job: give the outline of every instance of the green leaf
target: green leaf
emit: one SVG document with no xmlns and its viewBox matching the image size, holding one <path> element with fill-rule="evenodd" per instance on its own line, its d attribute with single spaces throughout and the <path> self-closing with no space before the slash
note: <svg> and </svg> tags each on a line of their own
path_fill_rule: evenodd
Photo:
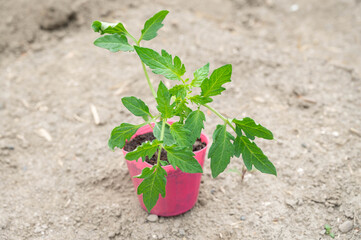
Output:
<svg viewBox="0 0 361 240">
<path fill-rule="evenodd" d="M 176 100 L 175 103 L 174 115 L 176 116 L 180 116 L 187 117 L 192 110 L 187 105 L 187 101 L 184 99 L 180 100 Z"/>
<path fill-rule="evenodd" d="M 157 35 L 157 31 L 163 26 L 162 22 L 166 16 L 169 12 L 170 11 L 164 10 L 161 11 L 157 13 L 152 17 L 145 22 L 144 27 L 141 31 L 141 33 L 142 33 L 139 41 L 142 40 L 150 40 L 156 37 Z"/>
<path fill-rule="evenodd" d="M 206 97 L 198 95 L 194 95 L 196 96 L 193 96 L 189 98 L 193 103 L 203 105 L 209 103 L 213 101 L 210 97 Z"/>
<path fill-rule="evenodd" d="M 331 226 L 327 224 L 326 223 L 324 227 L 326 231 L 326 233 L 330 231 L 331 230 Z"/>
<path fill-rule="evenodd" d="M 128 41 L 126 37 L 122 35 L 122 36 L 118 34 L 113 34 L 111 35 L 107 35 L 99 38 L 94 41 L 94 45 L 98 46 L 99 47 L 104 48 L 112 52 L 125 51 L 132 51 L 134 50 L 133 46 L 129 45 Z"/>
<path fill-rule="evenodd" d="M 173 106 L 171 105 L 170 104 L 171 96 L 168 89 L 167 88 L 163 83 L 164 82 L 160 82 L 158 88 L 157 92 L 157 96 L 156 100 L 158 104 L 157 108 L 161 114 L 162 118 L 168 118 L 172 117 L 173 110 Z"/>
<path fill-rule="evenodd" d="M 230 162 L 230 158 L 234 155 L 234 147 L 232 143 L 231 142 L 234 138 L 230 133 L 226 131 L 226 125 L 217 125 L 216 129 L 213 134 L 213 143 L 210 148 L 208 155 L 209 158 L 211 158 L 211 169 L 213 178 L 217 177 L 219 174 L 225 170 L 227 166 Z"/>
<path fill-rule="evenodd" d="M 193 143 L 197 140 L 196 139 L 200 137 L 202 129 L 204 129 L 204 121 L 207 121 L 203 112 L 199 110 L 195 110 L 189 114 L 187 119 L 186 119 L 184 127 L 190 131 L 190 139 L 191 143 Z"/>
<path fill-rule="evenodd" d="M 92 24 L 92 30 L 93 28 L 94 32 L 98 32 L 101 31 L 101 25 L 102 25 L 100 21 L 94 21 Z"/>
<path fill-rule="evenodd" d="M 144 178 L 142 179 L 149 177 L 154 171 L 154 167 L 152 167 L 152 169 L 148 167 L 145 167 L 142 171 L 142 173 L 138 175 L 134 176 L 134 178 Z"/>
<path fill-rule="evenodd" d="M 101 31 L 101 27 L 102 25 L 100 21 L 94 21 L 92 24 L 92 28 L 94 31 L 95 32 L 100 32 Z"/>
<path fill-rule="evenodd" d="M 169 165 L 169 162 L 161 160 L 160 161 L 160 162 L 162 166 L 166 166 Z"/>
<path fill-rule="evenodd" d="M 122 100 L 123 105 L 132 113 L 136 116 L 138 116 L 142 117 L 146 119 L 149 116 L 151 116 L 150 112 L 148 107 L 142 100 L 132 96 L 133 97 L 123 97 Z"/>
<path fill-rule="evenodd" d="M 202 168 L 198 161 L 194 158 L 194 154 L 191 150 L 186 148 L 173 146 L 169 147 L 166 146 L 165 149 L 167 153 L 168 160 L 175 170 L 177 166 L 181 171 L 189 173 L 203 173 Z"/>
<path fill-rule="evenodd" d="M 200 87 L 204 79 L 206 79 L 209 74 L 209 63 L 207 63 L 207 64 L 200 68 L 195 71 L 193 75 L 194 75 L 194 78 L 191 83 L 191 86 L 196 87 Z"/>
<path fill-rule="evenodd" d="M 178 57 L 176 56 L 172 62 L 172 56 L 162 49 L 162 55 L 151 49 L 135 46 L 135 49 L 141 60 L 150 68 L 151 68 L 153 73 L 162 75 L 168 79 L 173 80 L 181 80 L 181 76 L 183 76 L 185 72 L 185 68 Z"/>
<path fill-rule="evenodd" d="M 126 140 L 129 140 L 136 132 L 140 127 L 145 125 L 146 124 L 134 125 L 127 123 L 122 123 L 120 126 L 116 127 L 112 130 L 110 138 L 108 142 L 108 145 L 113 151 L 115 147 L 121 148 L 120 149 L 124 147 Z"/>
<path fill-rule="evenodd" d="M 233 121 L 236 125 L 238 127 L 243 130 L 247 137 L 253 140 L 255 139 L 255 136 L 258 137 L 271 140 L 272 138 L 273 140 L 273 136 L 272 132 L 259 124 L 256 124 L 254 120 L 248 117 L 246 117 L 241 120 L 233 119 Z"/>
<path fill-rule="evenodd" d="M 236 125 L 236 132 L 237 136 L 242 136 L 243 134 L 243 133 L 240 127 Z"/>
<path fill-rule="evenodd" d="M 164 198 L 166 194 L 165 188 L 166 184 L 166 178 L 167 172 L 161 167 L 156 165 L 151 169 L 152 173 L 150 175 L 147 173 L 145 178 L 144 179 L 138 187 L 137 191 L 138 195 L 143 194 L 143 201 L 149 213 L 151 210 L 156 204 L 158 200 L 160 195 Z"/>
<path fill-rule="evenodd" d="M 245 136 L 241 136 L 236 138 L 240 138 L 240 146 L 242 154 L 242 157 L 246 166 L 248 170 L 251 170 L 254 164 L 255 168 L 264 173 L 272 174 L 276 176 L 278 175 L 274 166 L 263 153 L 261 149 L 253 142 L 252 142 Z"/>
<path fill-rule="evenodd" d="M 171 95 L 177 97 L 175 98 L 179 98 L 184 99 L 185 98 L 187 94 L 188 88 L 186 85 L 180 84 L 181 85 L 176 85 L 169 90 L 169 91 Z"/>
<path fill-rule="evenodd" d="M 112 34 L 116 33 L 121 35 L 128 34 L 128 33 L 123 24 L 121 23 L 111 23 L 98 21 L 94 21 L 92 24 L 92 29 L 93 27 L 94 32 L 98 32 L 103 35 L 104 33 Z"/>
<path fill-rule="evenodd" d="M 209 79 L 206 79 L 202 82 L 201 87 L 201 96 L 210 97 L 208 96 L 213 96 L 221 94 L 221 92 L 225 90 L 226 89 L 221 86 L 224 84 L 231 81 L 230 76 L 231 78 L 232 70 L 232 66 L 231 64 L 227 64 L 215 70 L 214 70 Z"/>
<path fill-rule="evenodd" d="M 157 140 L 153 140 L 155 141 L 149 142 L 148 141 L 143 143 L 139 146 L 133 151 L 126 154 L 125 159 L 130 160 L 137 160 L 140 158 L 142 158 L 143 163 L 144 162 L 147 155 L 150 159 L 152 157 L 157 150 L 159 146 L 160 142 Z"/>
<path fill-rule="evenodd" d="M 164 134 L 163 141 L 165 145 L 169 145 L 170 146 L 176 143 L 176 142 L 172 135 L 170 131 L 170 128 L 168 124 L 165 124 Z M 154 136 L 159 140 L 160 140 L 161 131 L 162 127 L 162 122 L 157 122 L 154 127 L 153 132 Z"/>
<path fill-rule="evenodd" d="M 331 226 L 327 224 L 326 223 L 324 227 L 326 231 L 325 234 L 331 236 L 329 237 L 334 238 L 335 236 L 336 235 L 332 232 L 331 231 Z"/>
<path fill-rule="evenodd" d="M 234 156 L 239 157 L 240 157 L 240 156 L 242 152 L 242 144 L 240 136 L 237 136 L 235 139 L 234 144 L 233 142 L 234 148 Z"/>
<path fill-rule="evenodd" d="M 178 146 L 191 147 L 193 142 L 190 140 L 191 132 L 182 125 L 181 123 L 177 122 L 175 123 L 173 123 L 170 127 L 170 131 Z"/>
<path fill-rule="evenodd" d="M 331 226 L 327 224 L 326 223 L 324 227 L 326 231 L 326 234 L 329 234 L 331 230 Z"/>
</svg>

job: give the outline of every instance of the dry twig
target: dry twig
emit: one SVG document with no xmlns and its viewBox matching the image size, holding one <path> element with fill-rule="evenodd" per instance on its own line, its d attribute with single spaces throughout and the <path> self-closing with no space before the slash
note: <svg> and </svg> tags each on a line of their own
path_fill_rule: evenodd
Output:
<svg viewBox="0 0 361 240">
<path fill-rule="evenodd" d="M 98 112 L 96 107 L 94 106 L 96 105 L 90 104 L 90 109 L 92 113 L 94 121 L 95 124 L 98 125 L 100 124 L 100 120 Z"/>
</svg>

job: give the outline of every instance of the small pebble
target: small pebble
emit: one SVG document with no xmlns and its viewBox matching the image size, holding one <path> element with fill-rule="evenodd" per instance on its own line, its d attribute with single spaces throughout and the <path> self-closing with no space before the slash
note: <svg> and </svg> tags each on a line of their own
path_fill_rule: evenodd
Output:
<svg viewBox="0 0 361 240">
<path fill-rule="evenodd" d="M 179 231 L 178 232 L 180 236 L 184 236 L 186 234 L 184 229 L 179 229 Z"/>
<path fill-rule="evenodd" d="M 265 103 L 265 100 L 263 98 L 259 97 L 254 97 L 253 100 L 258 103 Z"/>
<path fill-rule="evenodd" d="M 206 204 L 206 200 L 202 199 L 198 199 L 198 203 L 202 206 L 205 206 Z"/>
<path fill-rule="evenodd" d="M 346 221 L 339 226 L 339 230 L 343 233 L 346 233 L 353 229 L 353 222 L 349 220 L 347 221 Z"/>
<path fill-rule="evenodd" d="M 150 222 L 154 222 L 158 221 L 158 216 L 153 214 L 150 214 L 147 218 L 148 221 Z"/>
<path fill-rule="evenodd" d="M 215 189 L 211 189 L 210 192 L 212 194 L 214 194 L 216 190 Z"/>
<path fill-rule="evenodd" d="M 181 225 L 180 221 L 177 221 L 177 219 L 174 223 L 174 226 L 177 230 Z"/>
<path fill-rule="evenodd" d="M 116 234 L 114 233 L 116 232 L 110 232 L 108 235 L 109 238 L 114 238 Z"/>
<path fill-rule="evenodd" d="M 297 171 L 301 176 L 304 172 L 305 171 L 301 168 L 298 168 Z"/>
<path fill-rule="evenodd" d="M 75 156 L 79 157 L 83 155 L 83 151 L 79 150 L 78 150 L 75 152 Z"/>
<path fill-rule="evenodd" d="M 292 6 L 291 4 L 290 10 L 291 12 L 295 12 L 299 10 L 299 6 L 297 4 L 293 4 Z"/>
<path fill-rule="evenodd" d="M 246 217 L 242 215 L 240 218 L 241 221 L 245 221 L 246 219 Z"/>
</svg>

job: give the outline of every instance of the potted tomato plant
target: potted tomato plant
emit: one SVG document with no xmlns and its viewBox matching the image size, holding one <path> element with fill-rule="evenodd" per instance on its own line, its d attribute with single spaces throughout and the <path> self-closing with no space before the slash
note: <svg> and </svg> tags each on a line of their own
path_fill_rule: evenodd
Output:
<svg viewBox="0 0 361 240">
<path fill-rule="evenodd" d="M 267 139 L 273 139 L 272 132 L 248 117 L 241 119 L 230 119 L 224 116 L 210 105 L 214 96 L 220 95 L 225 89 L 223 85 L 231 81 L 232 65 L 228 64 L 214 70 L 209 75 L 209 63 L 194 71 L 192 79 L 184 77 L 186 70 L 179 57 L 174 57 L 163 49 L 160 53 L 149 48 L 141 47 L 141 42 L 150 40 L 156 37 L 158 31 L 162 26 L 168 11 L 162 10 L 146 21 L 140 35 L 137 39 L 127 31 L 122 23 L 109 23 L 98 21 L 93 22 L 92 27 L 94 31 L 104 35 L 95 40 L 94 44 L 99 47 L 107 49 L 113 52 L 135 52 L 139 57 L 149 87 L 157 103 L 157 113 L 151 113 L 148 106 L 139 98 L 133 96 L 121 98 L 123 105 L 134 115 L 143 118 L 143 123 L 139 124 L 122 123 L 112 130 L 108 144 L 111 149 L 118 148 L 123 149 L 128 168 L 142 207 L 149 212 L 162 216 L 174 216 L 187 211 L 193 207 L 197 200 L 203 166 L 209 142 L 207 136 L 202 133 L 206 119 L 202 109 L 208 109 L 220 118 L 221 124 L 217 125 L 212 137 L 213 142 L 209 149 L 208 157 L 210 161 L 212 177 L 216 177 L 225 170 L 232 157 L 242 157 L 246 168 L 250 170 L 254 167 L 264 173 L 277 175 L 275 167 L 254 141 L 256 137 Z M 164 83 L 160 81 L 156 92 L 151 82 L 146 67 L 150 68 L 152 72 L 176 83 L 172 88 L 168 89 Z"/>
</svg>

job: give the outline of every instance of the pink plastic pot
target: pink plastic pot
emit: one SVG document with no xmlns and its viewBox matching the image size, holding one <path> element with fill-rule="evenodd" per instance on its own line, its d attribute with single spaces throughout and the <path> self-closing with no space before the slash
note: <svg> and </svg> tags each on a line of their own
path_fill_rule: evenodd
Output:
<svg viewBox="0 0 361 240">
<path fill-rule="evenodd" d="M 174 170 L 173 166 L 169 165 L 163 167 L 167 173 L 166 195 L 164 199 L 160 196 L 156 205 L 150 212 L 159 216 L 173 216 L 181 214 L 188 211 L 196 204 L 198 196 L 200 183 L 202 174 L 200 173 L 185 173 L 178 169 Z M 153 167 L 146 162 L 142 162 L 141 158 L 136 161 L 126 161 L 128 168 L 135 190 L 144 179 L 134 178 L 134 176 L 139 175 L 145 167 Z M 194 152 L 195 157 L 203 168 L 205 158 L 208 145 L 208 137 L 202 133 L 201 136 L 201 141 L 207 143 L 206 147 L 198 151 Z M 148 124 L 138 130 L 132 138 L 152 131 L 152 128 Z M 144 204 L 142 195 L 137 195 L 142 208 L 147 211 L 147 210 Z M 124 156 L 128 153 L 123 149 Z M 171 124 L 174 122 L 168 122 Z M 153 122 L 152 126 L 154 126 Z"/>
</svg>

